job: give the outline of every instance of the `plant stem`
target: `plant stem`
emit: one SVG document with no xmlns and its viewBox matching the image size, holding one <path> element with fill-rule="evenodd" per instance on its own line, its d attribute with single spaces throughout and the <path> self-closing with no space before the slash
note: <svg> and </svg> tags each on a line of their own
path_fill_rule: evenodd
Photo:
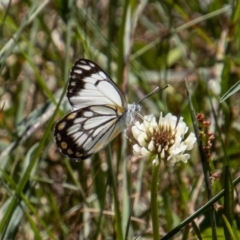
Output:
<svg viewBox="0 0 240 240">
<path fill-rule="evenodd" d="M 157 159 L 153 161 L 152 174 L 151 193 L 151 214 L 153 230 L 153 238 L 154 240 L 158 240 L 160 239 L 159 232 L 159 228 L 158 209 L 158 204 L 157 200 L 158 196 L 158 180 L 160 164 L 160 160 Z"/>
</svg>

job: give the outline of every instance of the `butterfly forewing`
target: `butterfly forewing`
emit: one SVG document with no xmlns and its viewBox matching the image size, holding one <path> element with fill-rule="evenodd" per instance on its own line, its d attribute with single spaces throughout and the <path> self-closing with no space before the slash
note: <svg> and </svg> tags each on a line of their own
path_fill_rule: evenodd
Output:
<svg viewBox="0 0 240 240">
<path fill-rule="evenodd" d="M 83 59 L 78 59 L 75 63 L 70 73 L 70 77 L 67 94 L 69 101 L 73 108 L 81 108 L 90 106 L 98 104 L 105 105 L 110 105 L 114 104 L 115 105 L 120 106 L 126 109 L 127 105 L 126 101 L 123 95 L 119 89 L 116 85 L 100 67 L 93 62 L 89 60 Z"/>
<path fill-rule="evenodd" d="M 83 160 L 87 158 L 92 154 L 100 150 L 104 147 L 125 128 L 126 124 L 127 110 L 127 104 L 123 95 L 115 84 L 100 67 L 91 61 L 84 59 L 78 59 L 71 70 L 67 94 L 68 99 L 74 111 L 69 113 L 56 124 L 54 132 L 56 143 L 62 153 L 70 158 L 78 160 Z"/>
</svg>

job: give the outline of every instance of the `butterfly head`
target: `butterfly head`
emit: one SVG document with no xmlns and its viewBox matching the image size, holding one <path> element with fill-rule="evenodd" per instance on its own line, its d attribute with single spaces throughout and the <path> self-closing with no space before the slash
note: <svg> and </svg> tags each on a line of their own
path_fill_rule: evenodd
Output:
<svg viewBox="0 0 240 240">
<path fill-rule="evenodd" d="M 136 115 L 138 115 L 141 110 L 141 105 L 139 104 L 134 103 L 132 104 L 128 104 L 127 118 L 126 119 L 127 126 L 132 123 L 133 123 L 136 117 Z"/>
</svg>

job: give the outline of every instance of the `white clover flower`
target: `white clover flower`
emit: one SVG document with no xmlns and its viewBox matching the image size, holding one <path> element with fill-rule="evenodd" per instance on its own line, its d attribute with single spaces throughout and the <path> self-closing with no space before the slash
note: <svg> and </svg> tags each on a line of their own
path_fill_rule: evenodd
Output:
<svg viewBox="0 0 240 240">
<path fill-rule="evenodd" d="M 181 116 L 178 121 L 177 118 L 170 113 L 168 113 L 164 118 L 160 112 L 160 117 L 158 123 L 153 115 L 144 116 L 142 124 L 138 120 L 132 128 L 132 132 L 133 136 L 137 143 L 133 145 L 133 151 L 135 155 L 140 155 L 148 157 L 155 155 L 166 161 L 168 161 L 173 164 L 180 161 L 185 162 L 190 158 L 189 154 L 184 152 L 191 150 L 196 140 L 195 134 L 190 133 L 187 138 L 183 139 L 188 130 L 188 127 Z"/>
</svg>

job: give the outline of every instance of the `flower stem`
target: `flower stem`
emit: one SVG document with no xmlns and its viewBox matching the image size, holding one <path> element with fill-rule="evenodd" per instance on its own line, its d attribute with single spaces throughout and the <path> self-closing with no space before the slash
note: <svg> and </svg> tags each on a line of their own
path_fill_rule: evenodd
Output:
<svg viewBox="0 0 240 240">
<path fill-rule="evenodd" d="M 151 214 L 153 230 L 153 238 L 154 240 L 158 240 L 160 239 L 159 234 L 159 228 L 158 209 L 158 204 L 157 200 L 158 196 L 158 181 L 160 164 L 160 160 L 157 159 L 153 161 L 152 174 L 151 193 Z"/>
</svg>

